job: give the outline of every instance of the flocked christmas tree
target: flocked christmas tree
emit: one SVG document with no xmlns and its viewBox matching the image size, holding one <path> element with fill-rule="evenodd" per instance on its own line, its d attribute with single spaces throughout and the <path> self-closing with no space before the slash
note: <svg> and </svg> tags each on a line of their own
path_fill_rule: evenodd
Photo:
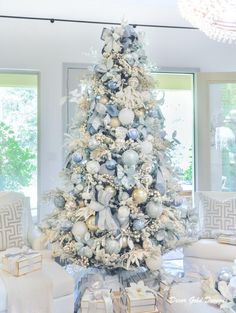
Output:
<svg viewBox="0 0 236 313">
<path fill-rule="evenodd" d="M 55 208 L 42 227 L 53 247 L 55 255 L 59 256 L 64 260 L 85 266 L 112 268 L 122 267 L 128 269 L 143 266 L 156 271 L 160 265 L 160 254 L 182 244 L 186 228 L 186 216 L 181 215 L 180 202 L 178 196 L 180 189 L 178 182 L 171 165 L 170 153 L 176 140 L 168 141 L 164 129 L 164 121 L 160 108 L 160 104 L 156 99 L 154 92 L 154 85 L 146 66 L 146 58 L 141 40 L 133 27 L 128 25 L 122 25 L 114 29 L 103 29 L 102 38 L 105 43 L 102 52 L 102 62 L 95 66 L 86 90 L 77 102 L 78 111 L 66 143 L 68 154 L 66 165 L 63 174 L 66 180 L 65 187 L 52 193 Z"/>
</svg>

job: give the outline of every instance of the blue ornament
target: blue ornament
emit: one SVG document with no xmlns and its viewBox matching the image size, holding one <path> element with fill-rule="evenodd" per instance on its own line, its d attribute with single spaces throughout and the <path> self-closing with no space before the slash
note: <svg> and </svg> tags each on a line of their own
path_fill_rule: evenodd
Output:
<svg viewBox="0 0 236 313">
<path fill-rule="evenodd" d="M 108 114 L 113 117 L 117 117 L 119 113 L 119 111 L 116 105 L 112 104 L 108 104 L 106 107 Z"/>
<path fill-rule="evenodd" d="M 142 230 L 145 226 L 145 221 L 140 219 L 137 219 L 133 221 L 133 227 L 134 229 L 140 231 L 138 230 Z"/>
<path fill-rule="evenodd" d="M 65 200 L 63 196 L 62 195 L 58 195 L 54 197 L 54 204 L 56 207 L 61 209 L 64 208 L 65 204 Z"/>
<path fill-rule="evenodd" d="M 96 129 L 92 126 L 90 126 L 88 129 L 88 130 L 90 134 L 91 135 L 97 134 L 95 133 L 97 132 Z"/>
<path fill-rule="evenodd" d="M 75 152 L 72 157 L 72 160 L 76 163 L 81 163 L 83 159 L 83 155 L 79 152 Z"/>
<path fill-rule="evenodd" d="M 107 160 L 105 164 L 106 168 L 109 170 L 114 170 L 117 164 L 117 162 L 115 160 L 111 159 L 112 160 Z"/>
<path fill-rule="evenodd" d="M 137 129 L 133 128 L 128 131 L 128 136 L 130 139 L 137 140 L 139 137 L 139 133 Z"/>
<path fill-rule="evenodd" d="M 118 83 L 110 80 L 110 81 L 107 82 L 107 88 L 108 88 L 112 91 L 113 91 L 117 90 L 119 86 Z"/>
<path fill-rule="evenodd" d="M 73 223 L 71 221 L 67 220 L 66 220 L 62 222 L 61 225 L 61 230 L 67 232 L 68 232 L 72 229 L 73 225 Z"/>
</svg>

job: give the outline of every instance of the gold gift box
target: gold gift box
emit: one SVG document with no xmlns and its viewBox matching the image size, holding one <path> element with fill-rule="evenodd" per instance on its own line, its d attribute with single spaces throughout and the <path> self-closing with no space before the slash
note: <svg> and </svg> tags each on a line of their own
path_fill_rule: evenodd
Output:
<svg viewBox="0 0 236 313">
<path fill-rule="evenodd" d="M 2 270 L 3 270 L 15 276 L 22 276 L 40 269 L 42 268 L 42 256 L 40 253 L 34 252 L 32 253 L 26 254 L 22 253 L 19 257 L 8 254 L 2 257 Z"/>
</svg>

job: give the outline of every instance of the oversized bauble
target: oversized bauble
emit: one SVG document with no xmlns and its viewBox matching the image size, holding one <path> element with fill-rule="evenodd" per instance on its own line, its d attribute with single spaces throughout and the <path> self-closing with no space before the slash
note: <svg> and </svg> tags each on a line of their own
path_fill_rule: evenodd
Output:
<svg viewBox="0 0 236 313">
<path fill-rule="evenodd" d="M 139 81 L 137 77 L 131 77 L 130 79 L 129 77 L 128 84 L 129 86 L 135 89 L 139 86 Z"/>
<path fill-rule="evenodd" d="M 112 117 L 117 117 L 119 113 L 119 111 L 116 105 L 112 104 L 108 104 L 106 107 L 106 110 L 108 114 Z"/>
<path fill-rule="evenodd" d="M 132 124 L 134 120 L 134 113 L 131 109 L 125 108 L 123 109 L 119 112 L 119 119 L 122 125 L 127 126 Z"/>
<path fill-rule="evenodd" d="M 103 96 L 99 99 L 99 103 L 106 104 L 110 101 L 109 100 L 108 97 L 104 96 Z"/>
<path fill-rule="evenodd" d="M 87 171 L 91 174 L 95 174 L 99 172 L 100 166 L 99 162 L 92 160 L 93 161 L 89 161 L 86 165 L 86 167 Z"/>
<path fill-rule="evenodd" d="M 116 128 L 120 126 L 120 120 L 116 117 L 112 117 L 110 122 L 110 126 L 113 128 Z"/>
<path fill-rule="evenodd" d="M 152 153 L 153 149 L 153 146 L 151 142 L 149 141 L 145 141 L 140 144 L 141 148 L 141 152 L 144 154 L 148 154 Z"/>
<path fill-rule="evenodd" d="M 96 224 L 95 220 L 95 216 L 90 216 L 86 221 L 87 228 L 92 232 L 94 232 L 98 230 L 98 226 Z"/>
<path fill-rule="evenodd" d="M 229 283 L 233 275 L 232 276 L 232 272 L 231 270 L 227 268 L 223 268 L 218 274 L 218 280 L 221 281 L 226 281 L 224 282 Z"/>
<path fill-rule="evenodd" d="M 62 209 L 64 208 L 65 204 L 65 198 L 61 195 L 56 195 L 54 198 L 54 203 L 55 207 Z"/>
<path fill-rule="evenodd" d="M 81 163 L 83 161 L 83 157 L 82 153 L 78 152 L 74 152 L 76 153 L 73 153 L 72 158 L 73 162 L 77 163 Z"/>
<path fill-rule="evenodd" d="M 116 195 L 116 189 L 113 187 L 109 185 L 107 186 L 106 186 L 104 190 L 110 193 L 114 196 Z"/>
<path fill-rule="evenodd" d="M 139 160 L 139 156 L 137 152 L 133 150 L 129 149 L 131 150 L 126 150 L 122 155 L 122 160 L 125 165 L 130 166 L 135 165 L 137 164 Z"/>
<path fill-rule="evenodd" d="M 139 204 L 147 202 L 146 201 L 148 196 L 147 192 L 143 189 L 140 188 L 136 188 L 132 193 L 132 197 L 135 202 Z"/>
<path fill-rule="evenodd" d="M 120 208 L 119 206 L 118 213 L 118 218 L 125 218 L 129 217 L 130 213 L 130 211 L 129 207 L 125 206 L 121 206 Z"/>
<path fill-rule="evenodd" d="M 129 130 L 128 133 L 127 132 L 129 138 L 133 140 L 137 140 L 139 137 L 139 133 L 137 129 L 133 128 Z"/>
<path fill-rule="evenodd" d="M 96 149 L 99 145 L 99 143 L 96 139 L 95 137 L 91 137 L 88 144 L 88 148 L 91 150 L 92 150 Z"/>
<path fill-rule="evenodd" d="M 149 217 L 154 218 L 154 219 L 159 218 L 163 211 L 163 208 L 161 203 L 157 201 L 155 202 L 156 201 L 151 201 L 147 203 L 146 208 L 146 213 Z"/>
<path fill-rule="evenodd" d="M 154 272 L 155 271 L 161 270 L 160 269 L 162 265 L 162 259 L 161 255 L 154 255 L 152 256 L 151 254 L 151 256 L 145 259 L 145 262 L 149 270 Z"/>
<path fill-rule="evenodd" d="M 71 230 L 73 226 L 73 223 L 72 222 L 68 220 L 65 220 L 61 222 L 61 229 L 62 231 L 66 231 L 67 232 Z"/>
<path fill-rule="evenodd" d="M 105 243 L 105 249 L 106 253 L 111 254 L 109 255 L 115 254 L 119 254 L 120 250 L 121 250 L 121 246 L 119 241 L 112 239 L 107 239 Z"/>
<path fill-rule="evenodd" d="M 143 229 L 145 226 L 145 221 L 141 219 L 135 219 L 133 222 L 133 227 L 134 229 L 139 231 Z"/>
<path fill-rule="evenodd" d="M 106 168 L 109 170 L 114 170 L 116 168 L 117 162 L 115 160 L 111 159 L 112 160 L 107 160 L 105 164 Z"/>
<path fill-rule="evenodd" d="M 73 226 L 72 230 L 72 234 L 73 234 L 75 238 L 80 237 L 80 238 L 84 238 L 85 235 L 88 231 L 88 229 L 85 223 L 81 221 L 76 222 Z"/>
</svg>

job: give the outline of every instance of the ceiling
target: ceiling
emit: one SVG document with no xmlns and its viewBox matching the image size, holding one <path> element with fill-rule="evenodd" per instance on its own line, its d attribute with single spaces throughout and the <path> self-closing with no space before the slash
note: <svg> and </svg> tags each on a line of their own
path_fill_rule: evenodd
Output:
<svg viewBox="0 0 236 313">
<path fill-rule="evenodd" d="M 178 9 L 177 0 L 66 0 L 20 0 L 0 0 L 0 15 L 17 15 L 43 17 L 73 19 L 117 22 L 128 19 L 129 23 L 176 25 L 181 26 L 189 26 L 189 24 L 181 17 Z"/>
</svg>

